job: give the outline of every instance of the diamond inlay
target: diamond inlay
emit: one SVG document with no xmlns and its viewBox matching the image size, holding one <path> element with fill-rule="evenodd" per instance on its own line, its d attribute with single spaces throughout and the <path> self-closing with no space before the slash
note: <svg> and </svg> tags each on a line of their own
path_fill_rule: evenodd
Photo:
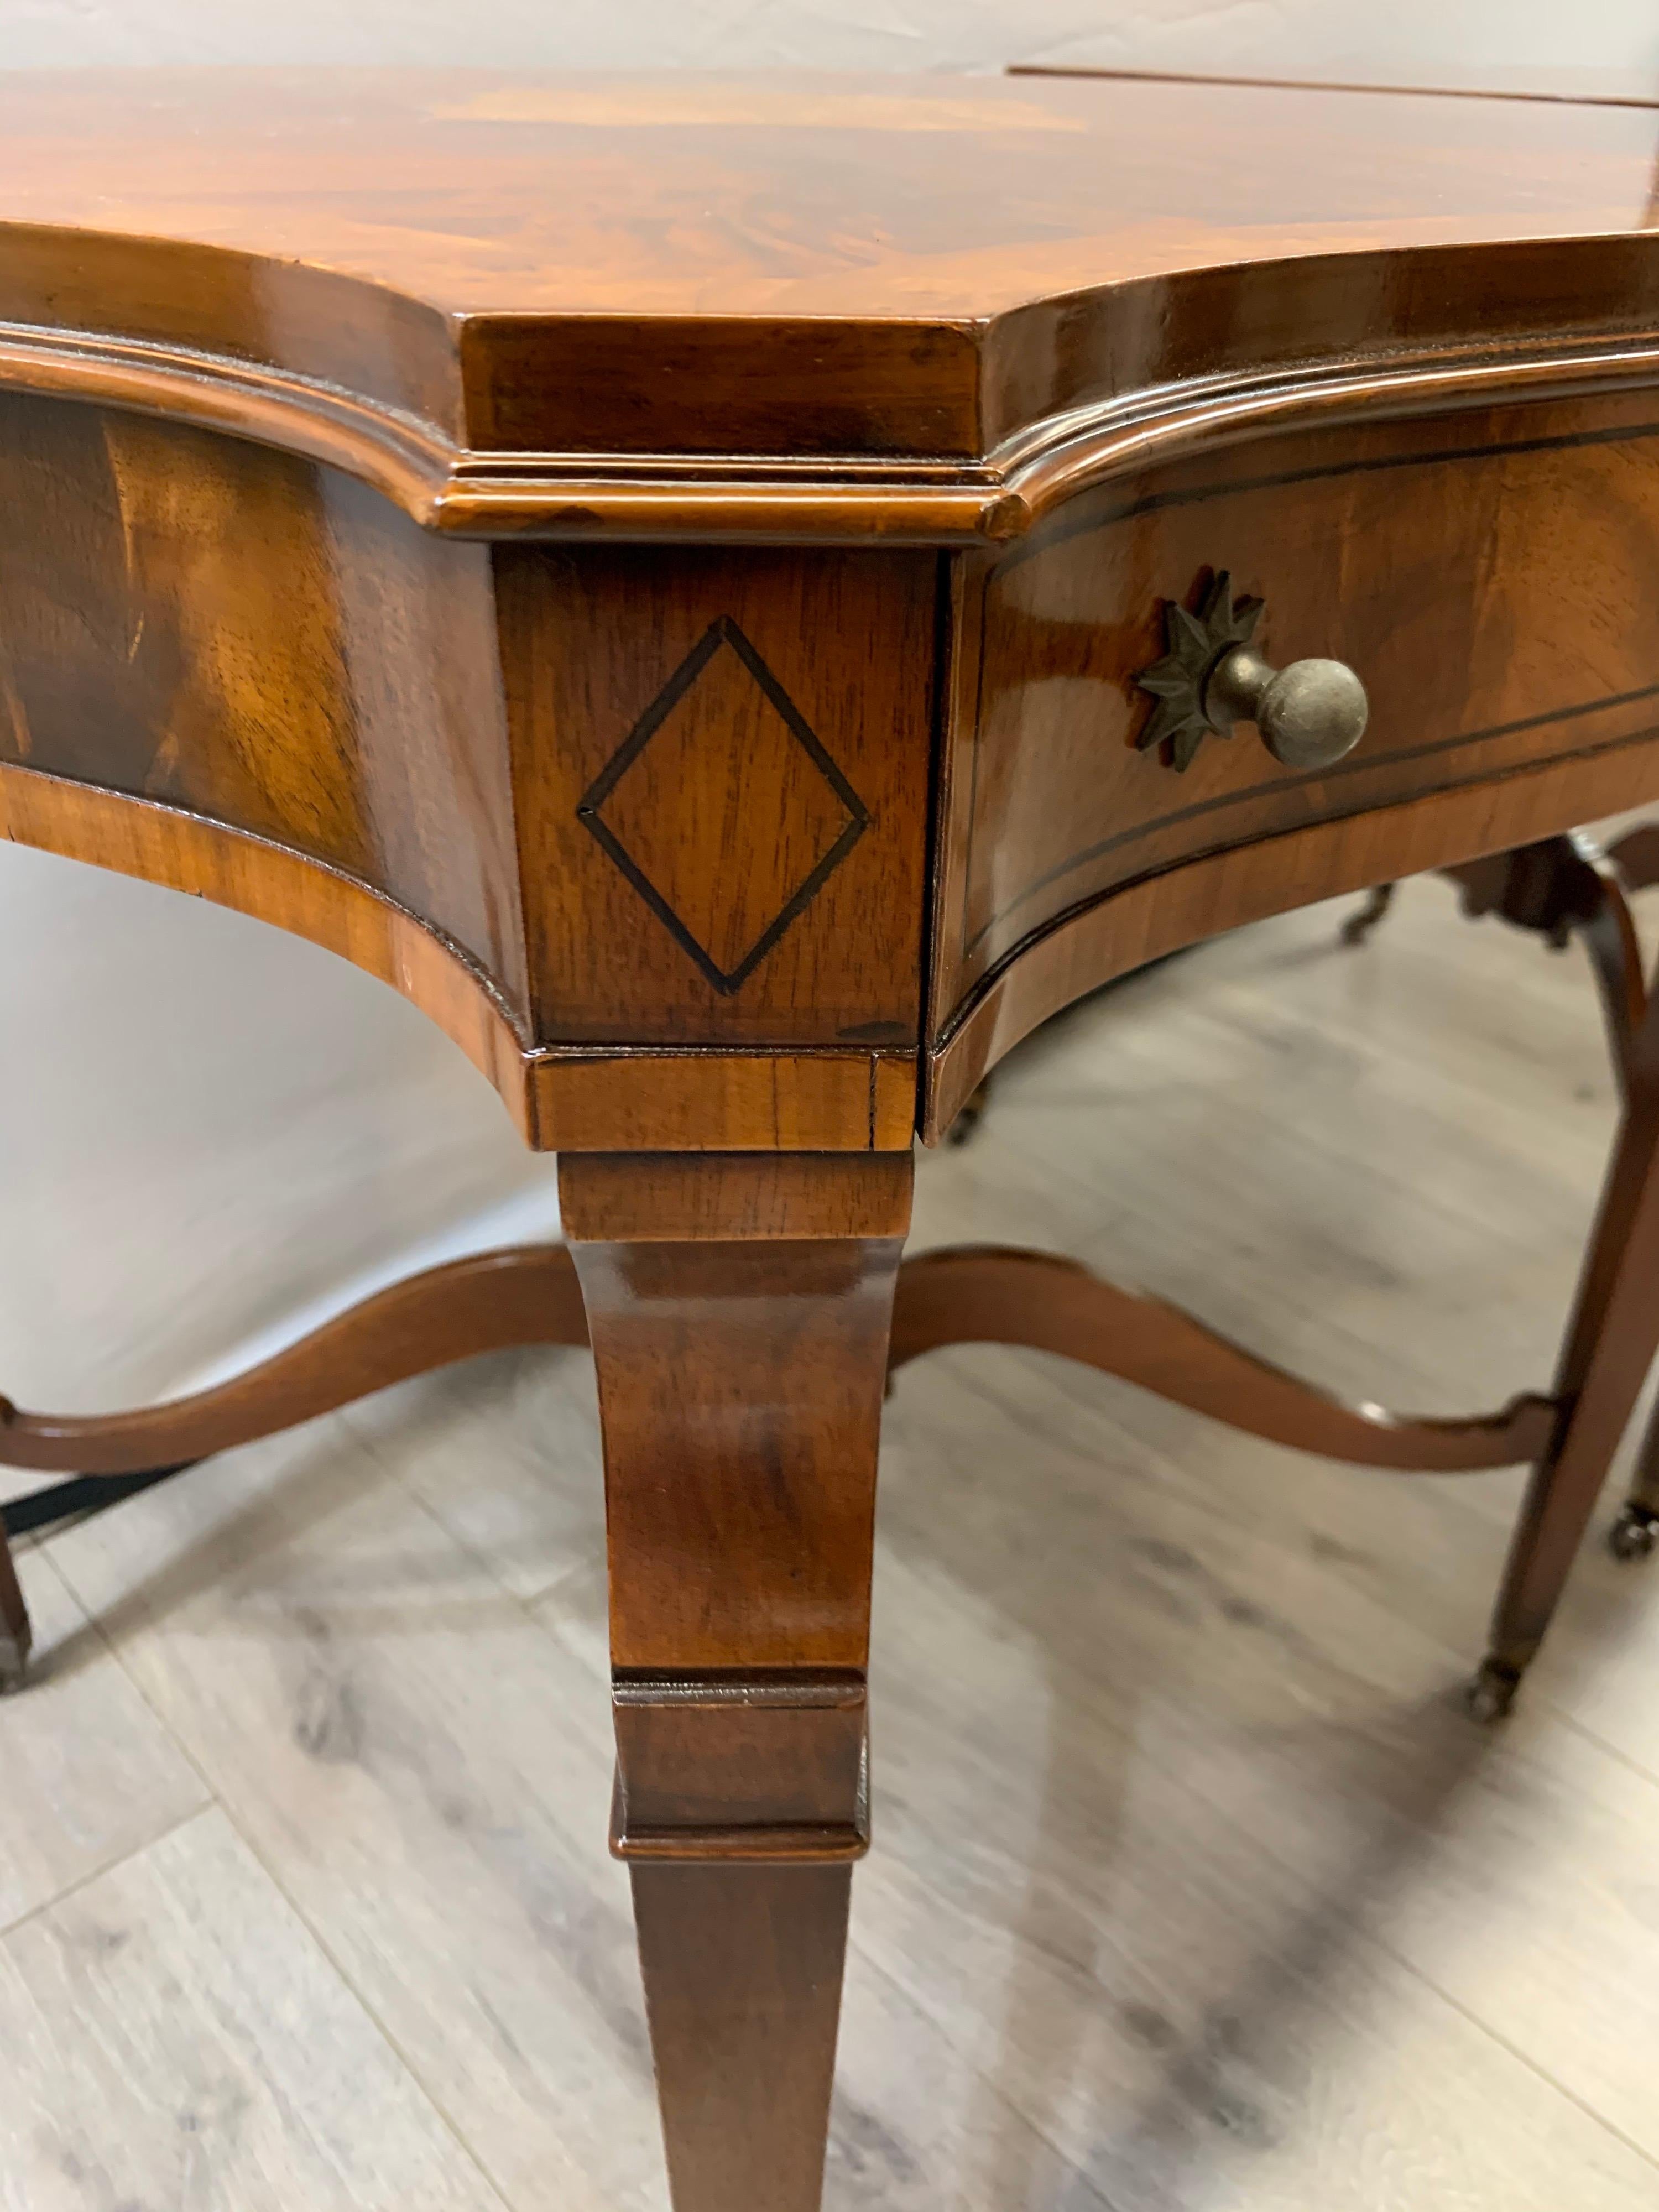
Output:
<svg viewBox="0 0 1659 2212">
<path fill-rule="evenodd" d="M 736 622 L 723 616 L 714 623 L 659 693 L 578 805 L 579 817 L 719 992 L 733 994 L 811 901 L 868 825 L 869 812 Z"/>
</svg>

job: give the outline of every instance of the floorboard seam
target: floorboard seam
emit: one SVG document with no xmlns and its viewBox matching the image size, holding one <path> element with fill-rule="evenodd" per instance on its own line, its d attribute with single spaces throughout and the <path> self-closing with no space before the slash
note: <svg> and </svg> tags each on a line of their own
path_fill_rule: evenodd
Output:
<svg viewBox="0 0 1659 2212">
<path fill-rule="evenodd" d="M 0 1925 L 0 1945 L 8 1942 L 13 1936 L 33 1922 L 54 1911 L 109 1874 L 138 1858 L 199 1820 L 222 1808 L 210 1794 L 204 1801 L 161 1826 L 138 1843 L 122 1850 L 75 1879 L 51 1898 L 43 1899 L 9 1922 Z"/>
<path fill-rule="evenodd" d="M 1571 2104 L 1590 2121 L 1649 2165 L 1659 2171 L 1659 2154 L 1632 2136 L 1570 2087 L 1546 2069 L 1501 2032 L 1438 1983 L 1435 1978 L 1400 1951 L 1380 1932 L 1368 1927 L 1363 1931 L 1404 1971 L 1439 1997 L 1467 2021 L 1522 2066 L 1529 2074 Z"/>
<path fill-rule="evenodd" d="M 218 1810 L 236 1838 L 301 1927 L 320 1956 L 397 2062 L 414 2094 L 429 2108 L 503 2212 L 520 2212 L 495 2180 L 479 2153 L 430 2088 L 377 2009 L 336 1956 L 334 1951 L 227 1803 L 186 1739 L 179 1735 L 107 1635 L 98 1615 L 86 1607 L 54 1560 L 53 1569 L 88 1620 L 90 1628 L 210 1794 L 210 1802 L 173 1826 L 179 1828 L 211 1811 Z"/>
</svg>

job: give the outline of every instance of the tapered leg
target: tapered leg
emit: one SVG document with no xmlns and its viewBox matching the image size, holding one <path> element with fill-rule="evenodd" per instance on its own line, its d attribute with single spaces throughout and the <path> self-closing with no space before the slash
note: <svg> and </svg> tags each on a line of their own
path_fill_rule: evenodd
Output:
<svg viewBox="0 0 1659 2212">
<path fill-rule="evenodd" d="M 31 1626 L 4 1528 L 0 1525 L 0 1693 L 16 1688 L 22 1681 L 32 1639 Z"/>
<path fill-rule="evenodd" d="M 630 1873 L 676 2212 L 723 2212 L 739 2205 L 809 2212 L 819 2203 L 840 1999 L 851 1869 L 821 1865 L 635 1865 Z"/>
<path fill-rule="evenodd" d="M 617 1778 L 612 1846 L 629 1863 L 675 2212 L 816 2212 L 820 2193 L 852 1863 L 866 1844 L 865 1695 L 876 1459 L 895 1276 L 908 1215 L 911 1164 L 908 1155 L 568 1156 L 560 1162 L 561 1202 L 583 1291 L 598 1371 L 605 1455 Z"/>
<path fill-rule="evenodd" d="M 1536 1467 L 1510 1557 L 1494 1624 L 1492 1646 L 1473 1692 L 1476 1710 L 1488 1716 L 1505 1711 L 1543 1636 L 1659 1341 L 1659 998 L 1656 994 L 1632 1042 L 1627 1107 L 1604 1188 L 1563 1355 L 1558 1393 L 1565 1409 L 1552 1447 Z"/>
</svg>

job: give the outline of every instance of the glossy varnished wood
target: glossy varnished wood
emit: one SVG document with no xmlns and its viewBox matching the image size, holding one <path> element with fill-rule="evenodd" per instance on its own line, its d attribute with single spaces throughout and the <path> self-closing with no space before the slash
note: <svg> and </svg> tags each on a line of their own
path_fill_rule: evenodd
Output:
<svg viewBox="0 0 1659 2212">
<path fill-rule="evenodd" d="M 932 735 L 936 562 L 925 553 L 623 553 L 508 548 L 497 554 L 504 679 L 512 731 L 537 1033 L 562 1040 L 878 1046 L 914 1051 L 919 1040 L 921 930 Z"/>
<path fill-rule="evenodd" d="M 1025 937 L 1081 902 L 1194 854 L 1503 773 L 1560 750 L 1596 750 L 1651 723 L 1659 671 L 1646 643 L 1653 611 L 1636 544 L 1659 534 L 1659 402 L 1635 394 L 1620 399 L 1455 413 L 1437 422 L 1261 441 L 1223 458 L 1145 472 L 1129 495 L 1084 496 L 985 570 L 967 800 L 957 969 L 949 1007 Z M 1266 602 L 1258 639 L 1271 660 L 1337 656 L 1364 673 L 1371 712 L 1364 738 L 1334 769 L 1296 775 L 1275 762 L 1250 731 L 1206 741 L 1186 773 L 1133 748 L 1149 708 L 1133 679 L 1162 653 L 1164 604 L 1194 605 L 1198 585 L 1217 569 Z"/>
<path fill-rule="evenodd" d="M 1555 1422 L 1555 1401 L 1532 1395 L 1492 1415 L 1462 1420 L 1419 1422 L 1372 1405 L 1348 1407 L 1249 1354 L 1164 1303 L 1127 1291 L 1048 1253 L 987 1246 L 945 1249 L 904 1260 L 895 1285 L 890 1370 L 943 1346 L 969 1342 L 1018 1343 L 1080 1360 L 1260 1437 L 1362 1463 L 1422 1471 L 1467 1471 L 1538 1456 Z M 122 1474 L 206 1457 L 317 1417 L 398 1382 L 486 1353 L 527 1345 L 587 1345 L 588 1323 L 568 1247 L 543 1244 L 488 1252 L 427 1270 L 369 1297 L 241 1376 L 190 1396 L 123 1413 L 68 1416 L 21 1410 L 0 1397 L 0 1464 L 46 1472 Z M 818 1164 L 793 1154 L 775 1163 L 787 1176 L 817 1171 Z M 588 1159 L 590 1183 L 620 1172 L 614 1155 L 608 1170 Z M 711 1178 L 702 1188 L 725 1200 L 726 1185 Z"/>
<path fill-rule="evenodd" d="M 509 1011 L 522 1021 L 526 1006 L 518 873 L 511 838 L 507 733 L 499 685 L 489 558 L 484 548 L 443 544 L 352 477 L 256 445 L 137 415 L 7 395 L 0 398 L 0 495 L 13 520 L 0 556 L 0 757 L 23 766 L 162 803 L 288 847 L 380 889 L 440 931 L 489 975 Z"/>
<path fill-rule="evenodd" d="M 1656 270 L 1644 236 L 1652 127 L 1643 112 L 1202 86 L 1048 81 L 509 78 L 478 74 L 179 72 L 131 82 L 81 71 L 0 85 L 0 197 L 13 221 L 0 254 L 1 376 L 241 430 L 354 469 L 438 528 L 562 534 L 960 537 L 1006 532 L 1100 469 L 1134 465 L 1150 431 L 1180 443 L 1238 434 L 1233 414 L 1447 405 L 1470 380 L 1469 343 L 1574 356 L 1547 372 L 1594 386 L 1643 374 L 1623 341 L 1650 319 Z M 1217 374 L 1243 380 L 1235 406 L 1193 408 L 1174 388 Z M 68 283 L 53 240 L 65 227 L 87 234 Z M 1306 376 L 1310 327 L 1342 374 Z M 702 395 L 723 389 L 718 425 Z"/>
<path fill-rule="evenodd" d="M 1542 1395 L 1524 1395 L 1496 1414 L 1462 1420 L 1413 1420 L 1373 1406 L 1347 1406 L 1247 1352 L 1164 1303 L 1123 1289 L 1055 1255 L 998 1247 L 933 1251 L 904 1262 L 896 1303 L 891 1365 L 896 1368 L 941 1345 L 966 1342 L 1018 1344 L 1082 1362 L 1261 1437 L 1362 1464 L 1419 1472 L 1456 1472 L 1508 1464 L 1540 1455 L 1554 1431 L 1559 1408 Z"/>
<path fill-rule="evenodd" d="M 613 1846 L 629 1864 L 676 2212 L 720 2212 L 736 2202 L 812 2212 L 819 2199 L 852 1859 L 866 1848 L 865 1705 L 877 1450 L 894 1284 L 910 1207 L 909 1152 L 869 1158 L 596 1156 L 563 1159 L 559 1183 L 597 1362 L 605 1443 L 611 1632 L 618 1759 Z"/>
<path fill-rule="evenodd" d="M 1420 2212 L 1425 2197 L 1528 2212 L 1649 2212 L 1659 2136 L 1645 2066 L 1659 1939 L 1636 1909 L 1652 1862 L 1656 1613 L 1647 1571 L 1586 1556 L 1510 1728 L 1476 1732 L 1452 1708 L 1491 1597 L 1515 1489 L 1510 1474 L 1408 1483 L 1279 1451 L 1054 1359 L 988 1351 L 923 1358 L 902 1373 L 884 1417 L 872 1697 L 873 1850 L 857 1869 L 827 2203 L 1000 2212 L 1022 2199 L 1279 2199 L 1324 2212 Z M 205 1468 L 21 1555 L 38 1642 L 32 1687 L 0 1706 L 0 1905 L 5 1972 L 4 2166 L 32 2211 L 60 2192 L 64 2142 L 137 2203 L 168 2206 L 184 2174 L 238 2204 L 281 2180 L 307 2212 L 475 2211 L 456 2141 L 504 2198 L 579 2212 L 665 2206 L 623 1876 L 603 1854 L 612 1762 L 599 1628 L 604 1549 L 587 1360 L 557 1352 L 463 1369 Z M 1098 1000 L 1011 1066 L 979 1148 L 918 1161 L 916 1238 L 1035 1242 L 1136 1279 L 1343 1393 L 1454 1412 L 1543 1380 L 1614 1105 L 1583 961 L 1457 921 L 1448 888 L 1406 886 L 1389 929 L 1357 960 L 1325 908 L 1218 942 Z M 99 1178 L 69 1179 L 58 1226 L 87 1256 L 52 1273 L 63 1305 L 9 1330 L 13 1393 L 65 1326 L 110 1342 Z M 210 1224 L 187 1218 L 153 1255 L 157 1343 L 190 1319 Z M 191 1844 L 146 1848 L 210 1793 L 251 1850 L 240 1887 Z M 25 1207 L 43 1170 L 12 1153 L 4 1173 Z M 350 2043 L 318 2035 L 349 2001 L 368 2024 Z M 239 1151 L 252 1173 L 270 1154 L 256 1119 Z M 294 1209 L 337 1201 L 289 1177 Z"/>
<path fill-rule="evenodd" d="M 1000 559 L 963 562 L 945 802 L 950 826 L 935 939 L 933 1126 L 941 1126 L 1018 1026 L 1075 992 L 1085 975 L 1100 982 L 1178 941 L 1183 908 L 1204 932 L 1249 910 L 1224 855 L 1273 838 L 1275 872 L 1298 893 L 1354 887 L 1391 839 L 1420 850 L 1426 819 L 1401 811 L 1419 799 L 1446 799 L 1427 837 L 1473 838 L 1475 851 L 1528 841 L 1501 828 L 1538 822 L 1545 763 L 1577 756 L 1579 776 L 1553 779 L 1558 831 L 1644 787 L 1659 689 L 1647 561 L 1632 558 L 1632 545 L 1659 536 L 1654 403 L 1634 397 L 1457 414 L 1411 430 L 1371 428 L 1255 444 L 1220 460 L 1146 473 L 1129 494 L 1090 494 Z M 1338 657 L 1361 673 L 1371 702 L 1366 735 L 1334 769 L 1297 774 L 1281 768 L 1249 731 L 1206 741 L 1186 773 L 1136 745 L 1152 708 L 1134 680 L 1161 653 L 1163 605 L 1187 605 L 1219 568 L 1267 601 L 1261 635 L 1272 659 Z M 1458 818 L 1457 793 L 1480 794 Z"/>
<path fill-rule="evenodd" d="M 1498 1699 L 1505 1698 L 1539 1647 L 1659 1344 L 1659 1302 L 1653 1291 L 1659 1264 L 1659 993 L 1651 997 L 1628 1056 L 1626 1105 L 1617 1145 L 1608 1170 L 1561 1359 L 1558 1388 L 1571 1409 L 1551 1449 L 1538 1464 L 1514 1540 L 1495 1618 L 1486 1677 Z"/>
<path fill-rule="evenodd" d="M 1419 660 L 1444 670 L 1435 744 L 1483 739 L 1483 781 L 1553 746 L 1509 729 L 1533 678 L 1581 750 L 1641 719 L 1622 643 L 1580 685 L 1556 648 L 1599 591 L 1604 635 L 1645 634 L 1608 502 L 1640 526 L 1656 270 L 1644 217 L 1650 122 L 1640 112 L 1197 85 L 456 78 L 209 73 L 0 82 L 0 378 L 16 530 L 9 544 L 9 758 L 173 808 L 296 855 L 315 876 L 225 850 L 174 873 L 367 958 L 463 1039 L 537 1145 L 864 1147 L 896 1143 L 921 1011 L 916 963 L 934 721 L 952 718 L 933 957 L 930 1130 L 1019 1028 L 1172 933 L 1085 909 L 1151 868 L 1205 864 L 1218 818 L 1174 824 L 1152 763 L 1125 757 L 1126 690 L 1163 595 L 1187 596 L 1218 551 L 1247 576 L 1273 542 L 1272 637 L 1281 654 L 1342 639 L 1382 699 L 1376 732 L 1341 783 L 1225 793 L 1231 838 L 1401 802 L 1397 699 Z M 1502 600 L 1476 606 L 1480 526 L 1503 512 Z M 85 829 L 46 792 L 29 809 L 36 841 L 82 850 Z M 1347 623 L 1334 623 L 1332 541 L 1376 546 L 1384 584 L 1340 563 Z M 763 1053 L 714 1069 L 652 1054 L 665 1043 Z M 558 537 L 561 551 L 442 543 L 455 535 Z M 1020 541 L 987 581 L 978 556 L 921 547 Z M 1208 927 L 1225 926 L 1231 891 L 1205 884 Z M 593 542 L 690 539 L 684 555 Z M 620 1069 L 586 1047 L 651 1055 Z M 71 277 L 53 244 L 80 233 Z M 1328 851 L 1324 887 L 1354 878 Z"/>
<path fill-rule="evenodd" d="M 932 554 L 560 554 L 442 543 L 349 475 L 250 444 L 111 410 L 0 395 L 0 472 L 15 519 L 0 567 L 0 825 L 9 836 L 213 897 L 313 937 L 391 981 L 440 1023 L 495 1082 L 527 1140 L 543 1148 L 667 1145 L 861 1149 L 905 1142 L 913 1121 L 932 745 L 937 562 Z M 684 1043 L 721 1048 L 710 1063 L 674 1058 Z"/>
<path fill-rule="evenodd" d="M 1195 859 L 1061 919 L 988 983 L 932 1054 L 925 1080 L 924 1134 L 941 1135 L 997 1060 L 1048 1018 L 1110 978 L 1222 931 L 1330 896 L 1467 860 L 1482 852 L 1555 834 L 1583 813 L 1613 812 L 1640 803 L 1659 789 L 1659 736 L 1644 736 L 1595 757 L 1545 764 L 1504 777 L 1497 794 L 1481 787 L 1439 793 Z"/>
<path fill-rule="evenodd" d="M 608 1460 L 612 1657 L 623 1671 L 864 1666 L 868 1626 L 860 1609 L 867 1575 L 874 1462 L 894 1274 L 908 1212 L 908 1152 L 872 1158 L 767 1159 L 569 1157 L 560 1163 L 561 1204 L 581 1281 L 599 1377 Z M 763 1486 L 733 1458 L 724 1415 L 740 1379 L 754 1386 L 755 1449 L 774 1466 Z M 719 1574 L 703 1554 L 711 1541 L 720 1547 Z"/>
</svg>

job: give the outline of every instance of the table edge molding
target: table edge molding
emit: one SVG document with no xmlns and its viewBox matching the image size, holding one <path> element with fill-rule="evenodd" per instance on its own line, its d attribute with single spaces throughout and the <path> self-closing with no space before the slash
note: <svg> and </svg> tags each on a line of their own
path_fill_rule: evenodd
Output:
<svg viewBox="0 0 1659 2212">
<path fill-rule="evenodd" d="M 346 472 L 371 485 L 425 530 L 460 538 L 659 543 L 1007 544 L 1082 491 L 1205 451 L 1300 430 L 1659 385 L 1659 329 L 1484 347 L 1462 344 L 1297 363 L 1144 384 L 1036 417 L 969 461 L 852 453 L 802 459 L 775 454 L 580 453 L 483 451 L 460 444 L 438 424 L 379 399 L 276 366 L 156 341 L 0 321 L 0 389 L 116 407 L 263 444 Z M 1006 315 L 983 326 L 988 340 L 1009 319 Z"/>
</svg>

